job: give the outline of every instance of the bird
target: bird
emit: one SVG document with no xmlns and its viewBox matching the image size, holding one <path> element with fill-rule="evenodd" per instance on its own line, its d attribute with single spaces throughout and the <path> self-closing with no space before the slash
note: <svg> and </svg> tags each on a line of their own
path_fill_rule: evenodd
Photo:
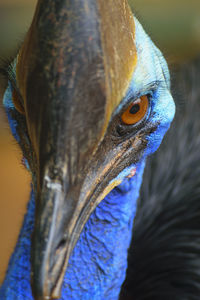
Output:
<svg viewBox="0 0 200 300">
<path fill-rule="evenodd" d="M 0 299 L 8 300 L 40 300 L 55 299 L 114 300 L 119 298 L 121 288 L 126 276 L 128 250 L 131 241 L 133 221 L 137 210 L 137 202 L 147 156 L 157 150 L 174 117 L 175 106 L 170 90 L 170 77 L 167 64 L 161 52 L 154 44 L 130 9 L 127 0 L 89 0 L 81 1 L 57 0 L 38 0 L 32 23 L 15 58 L 0 70 L 8 80 L 8 84 L 3 101 L 12 133 L 21 148 L 25 166 L 32 175 L 32 189 L 29 203 L 17 244 L 10 260 L 5 278 L 0 290 Z"/>
</svg>

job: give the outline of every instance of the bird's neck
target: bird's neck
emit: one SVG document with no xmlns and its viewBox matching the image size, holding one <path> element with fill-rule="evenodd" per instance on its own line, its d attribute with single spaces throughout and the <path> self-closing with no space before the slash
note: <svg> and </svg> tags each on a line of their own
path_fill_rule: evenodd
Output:
<svg viewBox="0 0 200 300">
<path fill-rule="evenodd" d="M 144 166 L 144 161 L 137 165 L 136 175 L 130 179 L 125 179 L 121 185 L 113 190 L 99 205 L 92 214 L 87 222 L 75 247 L 72 253 L 64 280 L 62 291 L 62 299 L 106 300 L 110 299 L 114 300 L 118 298 L 121 286 L 125 278 L 127 263 L 127 250 L 130 243 L 132 232 L 132 225 L 136 210 L 136 201 L 138 197 L 141 183 Z M 0 299 L 10 300 L 19 299 L 32 299 L 30 283 L 30 261 L 31 235 L 34 224 L 34 193 L 32 192 L 27 212 L 17 245 L 10 261 L 6 277 L 0 291 Z"/>
</svg>

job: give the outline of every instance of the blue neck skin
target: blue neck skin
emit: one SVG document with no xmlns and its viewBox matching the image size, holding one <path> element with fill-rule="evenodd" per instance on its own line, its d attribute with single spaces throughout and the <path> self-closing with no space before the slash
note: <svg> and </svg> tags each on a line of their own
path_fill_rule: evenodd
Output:
<svg viewBox="0 0 200 300">
<path fill-rule="evenodd" d="M 121 185 L 110 192 L 91 215 L 83 230 L 70 258 L 69 263 L 64 279 L 61 299 L 80 299 L 89 300 L 93 299 L 97 300 L 108 299 L 113 300 L 118 299 L 121 286 L 124 280 L 127 266 L 127 252 L 131 239 L 133 221 L 136 211 L 136 201 L 139 194 L 139 190 L 142 180 L 142 176 L 145 164 L 144 160 L 137 165 L 137 171 L 135 177 L 128 179 L 124 179 Z M 34 224 L 34 193 L 32 192 L 24 222 L 17 245 L 10 261 L 6 277 L 0 291 L 0 299 L 9 300 L 33 300 L 30 283 L 30 261 L 31 235 Z"/>
</svg>

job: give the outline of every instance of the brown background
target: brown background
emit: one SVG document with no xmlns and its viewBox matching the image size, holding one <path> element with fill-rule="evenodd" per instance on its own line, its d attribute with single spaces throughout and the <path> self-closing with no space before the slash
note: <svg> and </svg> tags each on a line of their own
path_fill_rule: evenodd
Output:
<svg viewBox="0 0 200 300">
<path fill-rule="evenodd" d="M 162 0 L 129 0 L 131 4 L 144 27 L 164 53 L 170 63 L 187 61 L 200 53 L 200 0 L 170 0 L 166 1 Z M 16 242 L 17 235 L 22 222 L 29 193 L 30 180 L 21 163 L 21 153 L 13 138 L 11 137 L 5 116 L 0 106 L 0 283 L 3 278 L 10 254 Z M 12 53 L 14 48 L 21 42 L 30 23 L 34 10 L 36 0 L 0 0 L 0 57 L 7 57 Z M 4 81 L 0 79 L 0 100 L 3 93 Z"/>
</svg>

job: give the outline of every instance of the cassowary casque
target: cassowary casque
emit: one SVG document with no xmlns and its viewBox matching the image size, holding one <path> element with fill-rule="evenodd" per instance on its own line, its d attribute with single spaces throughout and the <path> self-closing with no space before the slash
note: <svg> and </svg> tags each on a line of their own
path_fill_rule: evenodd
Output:
<svg viewBox="0 0 200 300">
<path fill-rule="evenodd" d="M 131 12 L 126 0 L 88 0 L 84 1 L 52 0 L 39 0 L 36 9 L 32 24 L 15 59 L 2 72 L 8 77 L 8 86 L 4 96 L 4 104 L 12 132 L 21 148 L 26 162 L 26 166 L 32 175 L 32 191 L 22 229 L 15 249 L 10 261 L 5 279 L 0 291 L 0 299 L 10 300 L 23 299 L 58 299 L 111 300 L 118 299 L 122 284 L 126 276 L 127 262 L 127 254 L 132 234 L 132 228 L 146 157 L 157 149 L 174 116 L 175 108 L 170 91 L 170 80 L 167 65 L 161 53 L 156 47 Z"/>
</svg>

